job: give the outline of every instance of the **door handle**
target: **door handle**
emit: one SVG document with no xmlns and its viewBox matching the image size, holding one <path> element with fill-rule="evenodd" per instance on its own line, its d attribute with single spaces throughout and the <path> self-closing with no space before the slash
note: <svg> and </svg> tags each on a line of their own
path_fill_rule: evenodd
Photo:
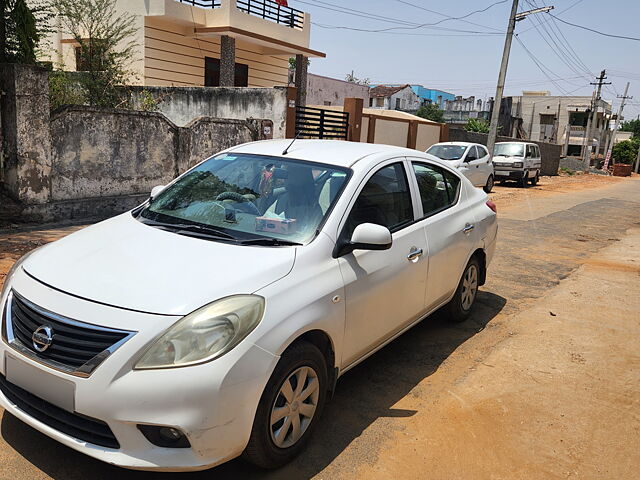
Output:
<svg viewBox="0 0 640 480">
<path fill-rule="evenodd" d="M 418 261 L 419 257 L 423 255 L 423 249 L 412 249 L 407 256 L 407 260 L 413 262 Z"/>
<path fill-rule="evenodd" d="M 463 229 L 462 232 L 466 234 L 470 233 L 475 227 L 475 225 L 467 223 Z"/>
</svg>

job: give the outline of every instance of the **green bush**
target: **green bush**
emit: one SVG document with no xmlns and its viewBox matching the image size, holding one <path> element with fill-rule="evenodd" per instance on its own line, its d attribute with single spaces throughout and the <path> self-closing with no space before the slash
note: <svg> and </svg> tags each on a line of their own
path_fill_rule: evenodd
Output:
<svg viewBox="0 0 640 480">
<path fill-rule="evenodd" d="M 464 128 L 467 131 L 472 132 L 485 133 L 489 133 L 490 127 L 490 123 L 485 120 L 473 118 L 469 118 Z"/>
<path fill-rule="evenodd" d="M 613 148 L 612 153 L 614 159 L 616 163 L 633 164 L 637 158 L 638 150 L 640 146 L 640 138 L 635 138 L 635 137 L 630 140 L 626 140 L 616 144 Z"/>
<path fill-rule="evenodd" d="M 439 109 L 437 105 L 430 103 L 426 103 L 417 110 L 416 115 L 425 119 L 440 123 L 444 123 L 444 115 L 443 111 Z"/>
</svg>

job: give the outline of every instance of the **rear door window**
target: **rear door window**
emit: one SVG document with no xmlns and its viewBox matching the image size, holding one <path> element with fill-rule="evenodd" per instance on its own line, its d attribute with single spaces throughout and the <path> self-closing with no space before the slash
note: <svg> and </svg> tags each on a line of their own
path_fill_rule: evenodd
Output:
<svg viewBox="0 0 640 480">
<path fill-rule="evenodd" d="M 414 173 L 417 181 L 423 212 L 423 218 L 439 212 L 447 208 L 456 203 L 460 192 L 460 179 L 454 174 L 448 171 L 432 165 L 423 163 L 413 162 L 412 164 Z"/>
</svg>

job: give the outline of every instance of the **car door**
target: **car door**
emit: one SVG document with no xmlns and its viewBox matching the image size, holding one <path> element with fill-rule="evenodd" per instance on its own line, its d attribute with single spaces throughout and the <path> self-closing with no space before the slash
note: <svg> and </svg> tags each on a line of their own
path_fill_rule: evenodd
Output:
<svg viewBox="0 0 640 480">
<path fill-rule="evenodd" d="M 468 150 L 464 161 L 464 165 L 466 166 L 467 170 L 465 174 L 472 184 L 477 185 L 481 182 L 479 171 L 479 157 L 477 149 L 475 145 L 471 145 Z"/>
<path fill-rule="evenodd" d="M 480 145 L 475 145 L 478 153 L 477 167 L 478 173 L 478 185 L 486 185 L 487 180 L 489 176 L 493 174 L 493 168 L 490 157 L 487 152 L 486 148 Z"/>
<path fill-rule="evenodd" d="M 352 203 L 341 228 L 340 238 L 350 238 L 355 227 L 362 223 L 376 223 L 387 227 L 392 233 L 393 242 L 390 249 L 381 251 L 369 250 L 357 250 L 338 259 L 345 286 L 346 320 L 342 365 L 345 369 L 399 331 L 402 326 L 419 317 L 423 311 L 427 269 L 427 247 L 424 229 L 414 222 L 416 212 L 409 184 L 406 161 L 397 159 L 374 169 L 366 180 Z"/>
<path fill-rule="evenodd" d="M 446 169 L 419 159 L 410 159 L 421 202 L 421 215 L 423 220 L 418 223 L 424 227 L 429 251 L 427 285 L 425 296 L 426 309 L 430 310 L 437 307 L 450 298 L 457 286 L 467 262 L 477 243 L 477 231 L 475 231 L 475 219 L 472 209 L 466 199 L 464 186 L 459 176 Z"/>
</svg>

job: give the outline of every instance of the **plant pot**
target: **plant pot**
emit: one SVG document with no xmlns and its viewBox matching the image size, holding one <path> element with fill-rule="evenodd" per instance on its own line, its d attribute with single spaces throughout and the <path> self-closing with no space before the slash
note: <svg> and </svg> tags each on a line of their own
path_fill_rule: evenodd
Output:
<svg viewBox="0 0 640 480">
<path fill-rule="evenodd" d="M 612 175 L 614 176 L 618 176 L 623 177 L 630 176 L 632 171 L 632 165 L 628 164 L 617 163 L 613 167 Z"/>
</svg>

